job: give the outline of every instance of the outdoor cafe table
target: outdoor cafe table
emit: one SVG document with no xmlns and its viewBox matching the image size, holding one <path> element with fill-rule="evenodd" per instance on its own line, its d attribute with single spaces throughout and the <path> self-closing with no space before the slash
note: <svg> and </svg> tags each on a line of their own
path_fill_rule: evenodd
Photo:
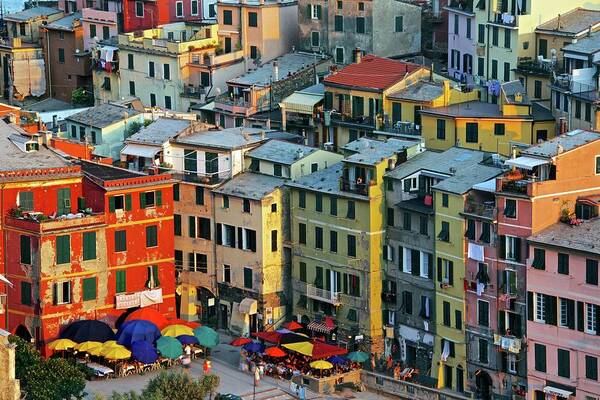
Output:
<svg viewBox="0 0 600 400">
<path fill-rule="evenodd" d="M 94 370 L 95 374 L 98 376 L 104 377 L 110 374 L 114 373 L 114 370 L 110 368 L 100 364 L 92 362 L 86 364 L 86 366 L 93 370 Z"/>
</svg>

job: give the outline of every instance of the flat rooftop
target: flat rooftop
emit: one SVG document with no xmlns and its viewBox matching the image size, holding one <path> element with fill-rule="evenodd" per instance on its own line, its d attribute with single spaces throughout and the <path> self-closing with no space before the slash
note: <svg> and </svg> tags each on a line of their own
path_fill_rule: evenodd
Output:
<svg viewBox="0 0 600 400">
<path fill-rule="evenodd" d="M 470 102 L 459 103 L 448 106 L 421 110 L 421 114 L 427 114 L 444 116 L 461 118 L 495 118 L 514 119 L 533 118 L 529 115 L 512 115 L 506 116 L 502 114 L 497 104 L 478 101 L 468 101 Z"/>
<path fill-rule="evenodd" d="M 600 255 L 600 217 L 595 219 L 583 221 L 580 225 L 574 226 L 564 223 L 559 222 L 535 235 L 531 236 L 528 240 L 532 243 L 536 243 L 550 246 L 554 246 L 570 250 L 574 250 L 590 254 Z"/>
<path fill-rule="evenodd" d="M 148 175 L 121 168 L 110 166 L 103 164 L 85 161 L 80 161 L 79 164 L 81 165 L 83 172 L 87 175 L 98 179 L 102 181 L 110 181 L 134 178 L 144 177 Z"/>
<path fill-rule="evenodd" d="M 368 165 L 375 165 L 392 156 L 408 148 L 419 145 L 419 142 L 407 140 L 401 140 L 392 138 L 385 141 L 369 139 L 364 137 L 347 144 L 343 147 L 344 150 L 355 153 L 345 158 L 343 161 L 352 163 Z"/>
<path fill-rule="evenodd" d="M 275 190 L 275 189 L 284 185 L 287 179 L 262 174 L 246 172 L 238 175 L 233 178 L 214 190 L 215 193 L 254 200 L 259 200 Z"/>
<path fill-rule="evenodd" d="M 297 161 L 319 150 L 316 148 L 280 140 L 271 140 L 246 154 L 252 158 L 273 162 L 285 165 L 291 165 Z"/>
<path fill-rule="evenodd" d="M 528 148 L 521 151 L 521 155 L 528 155 L 549 158 L 556 156 L 560 153 L 569 151 L 600 139 L 600 133 L 599 133 L 578 129 L 567 133 L 548 140 L 536 145 L 528 147 Z"/>
<path fill-rule="evenodd" d="M 45 17 L 51 15 L 62 13 L 62 11 L 58 9 L 49 7 L 39 6 L 40 7 L 35 7 L 14 13 L 9 14 L 4 16 L 5 20 L 21 22 L 31 21 L 41 17 Z"/>
<path fill-rule="evenodd" d="M 188 120 L 169 118 L 162 118 L 162 117 L 141 129 L 136 133 L 128 138 L 126 142 L 132 142 L 150 144 L 161 145 L 173 138 L 192 125 L 192 121 Z"/>
<path fill-rule="evenodd" d="M 269 140 L 264 129 L 241 127 L 239 128 L 229 128 L 221 130 L 212 130 L 193 133 L 174 139 L 174 143 L 194 145 L 194 146 L 207 147 L 228 150 L 235 149 L 257 144 Z"/>
<path fill-rule="evenodd" d="M 140 114 L 141 113 L 133 109 L 107 103 L 93 107 L 81 112 L 72 115 L 66 118 L 67 121 L 70 121 L 99 128 L 103 128 L 111 125 L 117 122 Z"/>
</svg>

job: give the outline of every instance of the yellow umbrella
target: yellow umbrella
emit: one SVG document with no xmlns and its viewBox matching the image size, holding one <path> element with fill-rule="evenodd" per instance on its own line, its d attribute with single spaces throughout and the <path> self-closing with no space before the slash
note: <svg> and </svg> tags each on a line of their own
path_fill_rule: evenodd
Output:
<svg viewBox="0 0 600 400">
<path fill-rule="evenodd" d="M 439 363 L 438 375 L 437 388 L 440 389 L 444 388 L 445 384 L 444 373 L 444 363 L 442 362 Z"/>
<path fill-rule="evenodd" d="M 76 350 L 83 352 L 89 352 L 93 349 L 102 347 L 103 343 L 95 341 L 87 341 L 77 344 L 75 347 Z"/>
<path fill-rule="evenodd" d="M 313 348 L 313 344 L 309 342 L 296 342 L 298 343 L 283 344 L 282 346 L 288 349 L 307 356 L 312 356 Z"/>
<path fill-rule="evenodd" d="M 89 354 L 95 356 L 101 356 L 103 351 L 107 350 L 112 347 L 117 346 L 118 346 L 116 340 L 111 340 L 102 344 L 102 346 L 93 348 L 88 351 Z"/>
<path fill-rule="evenodd" d="M 333 368 L 333 364 L 329 362 L 323 360 L 319 360 L 310 363 L 310 367 L 316 369 L 322 370 L 326 369 L 330 369 Z"/>
<path fill-rule="evenodd" d="M 115 346 L 110 346 L 101 352 L 101 355 L 106 358 L 111 360 L 115 360 L 126 359 L 131 357 L 131 352 L 124 347 L 120 345 L 113 345 Z"/>
<path fill-rule="evenodd" d="M 49 344 L 49 348 L 52 350 L 57 351 L 64 351 L 75 347 L 78 344 L 73 341 L 69 339 L 57 339 Z"/>
<path fill-rule="evenodd" d="M 164 328 L 161 333 L 163 336 L 167 336 L 176 337 L 182 335 L 188 335 L 193 336 L 194 334 L 193 329 L 187 326 L 180 324 L 173 324 L 175 325 L 170 325 Z"/>
</svg>

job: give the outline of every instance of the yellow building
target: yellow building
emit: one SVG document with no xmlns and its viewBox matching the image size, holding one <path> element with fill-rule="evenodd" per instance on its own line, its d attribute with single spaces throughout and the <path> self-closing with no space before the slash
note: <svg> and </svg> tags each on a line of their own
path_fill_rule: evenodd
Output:
<svg viewBox="0 0 600 400">
<path fill-rule="evenodd" d="M 464 285 L 465 273 L 465 262 L 467 255 L 467 246 L 465 238 L 466 226 L 465 221 L 461 216 L 469 192 L 475 184 L 485 182 L 499 175 L 502 171 L 500 167 L 483 161 L 491 159 L 483 152 L 473 152 L 479 154 L 481 161 L 475 168 L 459 171 L 433 186 L 435 217 L 435 258 L 436 262 L 435 329 L 436 335 L 431 376 L 438 379 L 438 387 L 444 387 L 460 392 L 464 392 L 467 381 L 467 346 L 465 333 L 466 310 Z M 468 159 L 469 155 L 461 155 L 461 159 Z"/>
<path fill-rule="evenodd" d="M 367 136 L 379 138 L 396 137 L 403 135 L 419 136 L 420 128 L 420 109 L 442 106 L 477 99 L 477 92 L 462 92 L 457 88 L 452 87 L 447 79 L 432 74 L 430 70 L 419 65 L 385 58 L 369 55 L 364 57 L 358 57 L 358 61 L 325 78 L 325 126 L 322 142 L 334 148 L 339 148 L 360 137 Z"/>
<path fill-rule="evenodd" d="M 460 147 L 497 153 L 507 156 L 511 154 L 513 147 L 526 147 L 551 138 L 555 136 L 555 121 L 550 111 L 539 104 L 530 102 L 521 83 L 517 81 L 503 83 L 500 88 L 500 99 L 499 104 L 494 104 L 477 101 L 472 101 L 454 105 L 429 109 L 421 111 L 422 119 L 422 135 L 427 149 L 444 150 L 456 145 Z"/>
</svg>

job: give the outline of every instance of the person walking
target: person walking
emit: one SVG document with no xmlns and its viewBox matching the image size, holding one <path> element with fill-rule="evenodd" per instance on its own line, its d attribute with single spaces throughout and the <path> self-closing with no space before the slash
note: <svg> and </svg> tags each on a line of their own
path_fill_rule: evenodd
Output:
<svg viewBox="0 0 600 400">
<path fill-rule="evenodd" d="M 184 369 L 187 373 L 189 373 L 189 369 L 191 365 L 191 347 L 187 344 L 184 350 L 184 355 L 182 361 L 182 365 Z"/>
</svg>

